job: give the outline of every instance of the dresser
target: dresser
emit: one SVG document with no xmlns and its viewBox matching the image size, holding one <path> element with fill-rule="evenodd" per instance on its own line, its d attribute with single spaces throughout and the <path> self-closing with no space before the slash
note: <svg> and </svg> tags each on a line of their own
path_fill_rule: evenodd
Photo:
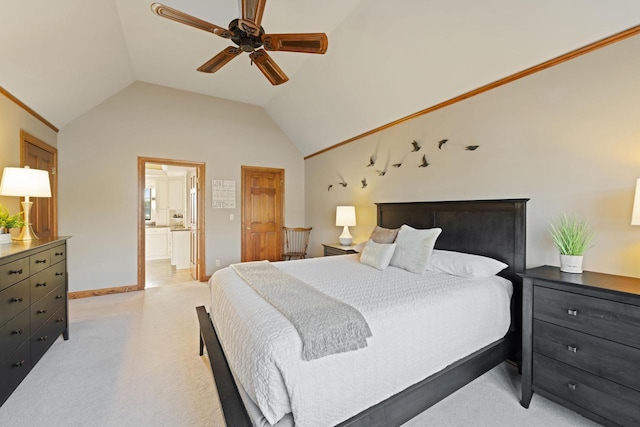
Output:
<svg viewBox="0 0 640 427">
<path fill-rule="evenodd" d="M 557 267 L 543 266 L 525 271 L 521 274 L 523 281 L 522 406 L 528 408 L 534 392 L 563 405 L 606 426 L 640 426 L 640 279 L 590 272 L 580 274 L 562 273 Z"/>
<path fill-rule="evenodd" d="M 347 254 L 355 254 L 356 252 L 354 249 L 356 245 L 346 246 L 341 245 L 338 243 L 332 243 L 330 244 L 321 244 L 324 248 L 324 256 L 344 255 Z"/>
<path fill-rule="evenodd" d="M 68 337 L 68 285 L 66 261 L 67 257 L 66 237 L 58 238 L 42 238 L 37 240 L 0 245 L 0 405 L 2 405 L 54 342 L 61 333 L 66 341 Z"/>
</svg>

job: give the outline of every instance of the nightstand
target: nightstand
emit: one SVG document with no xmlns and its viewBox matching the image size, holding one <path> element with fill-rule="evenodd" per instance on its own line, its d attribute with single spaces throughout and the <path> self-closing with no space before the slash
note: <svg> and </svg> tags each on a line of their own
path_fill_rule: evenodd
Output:
<svg viewBox="0 0 640 427">
<path fill-rule="evenodd" d="M 356 252 L 354 249 L 356 245 L 346 246 L 341 245 L 338 243 L 332 243 L 330 244 L 321 244 L 324 248 L 324 256 L 342 255 L 349 254 L 355 254 Z"/>
<path fill-rule="evenodd" d="M 520 274 L 523 278 L 522 360 L 522 406 L 528 407 L 534 391 L 604 425 L 640 425 L 640 327 L 640 279 L 585 271 L 581 274 L 562 273 L 557 267 L 544 266 L 527 270 Z"/>
</svg>

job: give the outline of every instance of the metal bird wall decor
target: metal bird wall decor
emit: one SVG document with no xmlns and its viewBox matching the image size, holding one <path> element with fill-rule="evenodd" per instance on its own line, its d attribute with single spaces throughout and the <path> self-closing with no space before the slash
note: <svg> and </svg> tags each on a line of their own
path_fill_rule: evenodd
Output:
<svg viewBox="0 0 640 427">
<path fill-rule="evenodd" d="M 375 165 L 376 159 L 376 155 L 374 154 L 370 156 L 369 163 L 368 162 L 367 167 L 371 167 Z"/>
<path fill-rule="evenodd" d="M 367 187 L 368 184 L 367 183 L 366 177 L 363 177 L 362 181 L 361 179 L 362 187 L 363 189 Z"/>
<path fill-rule="evenodd" d="M 327 191 L 330 191 L 333 187 L 332 183 L 330 186 L 329 184 Z"/>
<path fill-rule="evenodd" d="M 479 145 L 468 145 L 470 146 L 466 146 L 465 150 L 471 151 L 475 151 L 478 147 L 479 149 Z"/>
<path fill-rule="evenodd" d="M 422 163 L 418 166 L 420 168 L 429 166 L 429 164 L 426 158 L 426 155 L 423 155 L 422 159 Z"/>
<path fill-rule="evenodd" d="M 416 152 L 420 150 L 422 148 L 416 140 L 413 140 L 411 143 L 413 147 L 412 152 Z"/>
<path fill-rule="evenodd" d="M 442 139 L 442 140 L 438 142 L 438 149 L 442 149 L 442 146 L 449 140 L 447 139 Z"/>
<path fill-rule="evenodd" d="M 343 187 L 347 187 L 348 183 L 344 181 L 342 181 L 338 183 Z"/>
</svg>

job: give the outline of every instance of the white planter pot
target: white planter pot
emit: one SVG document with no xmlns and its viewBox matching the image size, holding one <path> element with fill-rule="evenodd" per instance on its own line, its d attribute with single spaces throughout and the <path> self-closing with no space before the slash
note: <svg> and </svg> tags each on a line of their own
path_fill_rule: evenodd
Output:
<svg viewBox="0 0 640 427">
<path fill-rule="evenodd" d="M 582 266 L 583 260 L 583 256 L 578 256 L 566 255 L 560 254 L 560 266 L 561 264 L 560 271 L 568 273 L 583 273 Z"/>
<path fill-rule="evenodd" d="M 0 244 L 10 244 L 12 243 L 11 234 L 7 233 L 1 233 L 0 236 Z"/>
</svg>

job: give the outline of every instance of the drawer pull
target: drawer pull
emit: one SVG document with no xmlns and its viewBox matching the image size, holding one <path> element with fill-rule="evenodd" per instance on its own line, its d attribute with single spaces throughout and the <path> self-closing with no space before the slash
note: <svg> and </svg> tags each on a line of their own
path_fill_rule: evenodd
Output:
<svg viewBox="0 0 640 427">
<path fill-rule="evenodd" d="M 62 252 L 56 252 L 55 251 L 54 256 L 61 256 L 65 254 Z"/>
<path fill-rule="evenodd" d="M 46 282 L 42 282 L 44 283 L 36 283 L 36 285 L 34 286 L 39 287 L 46 287 Z"/>
<path fill-rule="evenodd" d="M 54 298 L 57 300 L 61 299 L 64 297 L 62 295 L 58 295 Z"/>
<path fill-rule="evenodd" d="M 56 271 L 55 276 L 61 276 L 65 274 L 61 272 L 57 272 Z"/>
<path fill-rule="evenodd" d="M 65 319 L 63 318 L 58 318 L 57 320 L 56 318 L 56 323 L 60 323 L 64 322 Z"/>
<path fill-rule="evenodd" d="M 575 391 L 577 388 L 577 384 L 573 383 L 569 383 L 568 386 L 569 389 L 573 391 Z"/>
<path fill-rule="evenodd" d="M 9 270 L 8 273 L 9 275 L 13 275 L 16 274 L 21 275 L 23 271 L 23 269 L 18 269 L 20 270 Z"/>
<path fill-rule="evenodd" d="M 11 333 L 14 335 L 21 335 L 23 334 L 23 330 L 21 329 L 17 329 L 19 330 L 15 330 Z"/>
<path fill-rule="evenodd" d="M 576 309 L 571 309 L 571 308 L 567 310 L 567 314 L 573 316 L 577 316 L 578 314 L 578 310 Z"/>
<path fill-rule="evenodd" d="M 17 297 L 19 298 L 12 298 L 11 301 L 13 303 L 19 303 L 23 301 L 23 298 L 21 297 Z"/>
<path fill-rule="evenodd" d="M 39 310 L 38 309 L 37 314 L 44 314 L 48 311 L 44 310 Z"/>
<path fill-rule="evenodd" d="M 44 335 L 46 336 L 42 336 L 38 338 L 38 341 L 46 341 L 48 338 L 48 336 Z"/>
<path fill-rule="evenodd" d="M 572 345 L 568 345 L 567 348 L 568 351 L 575 353 L 577 353 L 578 349 L 577 347 Z"/>
<path fill-rule="evenodd" d="M 17 367 L 21 367 L 25 364 L 25 360 L 21 360 L 20 362 L 15 363 L 15 365 L 13 366 Z"/>
<path fill-rule="evenodd" d="M 43 260 L 35 260 L 35 263 L 38 264 L 44 264 L 46 263 L 46 259 L 41 259 Z"/>
</svg>

